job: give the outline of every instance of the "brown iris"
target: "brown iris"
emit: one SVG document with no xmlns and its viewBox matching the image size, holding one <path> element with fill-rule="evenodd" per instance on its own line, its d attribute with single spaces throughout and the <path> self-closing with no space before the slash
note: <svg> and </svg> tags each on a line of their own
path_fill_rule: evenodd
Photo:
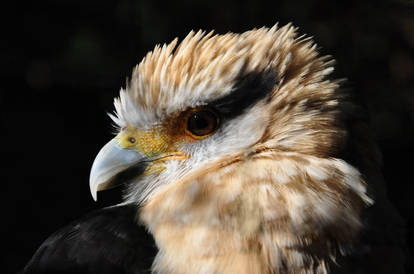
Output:
<svg viewBox="0 0 414 274">
<path fill-rule="evenodd" d="M 217 129 L 218 125 L 218 117 L 213 111 L 208 109 L 203 109 L 205 110 L 200 110 L 193 113 L 189 116 L 187 123 L 187 131 L 195 137 L 206 137 L 212 133 Z"/>
</svg>

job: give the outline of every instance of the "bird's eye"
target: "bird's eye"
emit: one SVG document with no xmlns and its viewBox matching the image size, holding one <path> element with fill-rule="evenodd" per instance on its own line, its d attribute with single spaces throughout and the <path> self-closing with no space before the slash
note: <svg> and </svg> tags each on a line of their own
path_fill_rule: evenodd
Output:
<svg viewBox="0 0 414 274">
<path fill-rule="evenodd" d="M 210 110 L 203 110 L 192 113 L 189 117 L 187 124 L 187 131 L 191 133 L 191 135 L 195 136 L 196 137 L 204 137 L 212 133 L 217 129 L 218 125 L 218 118 L 216 114 L 212 111 Z"/>
<path fill-rule="evenodd" d="M 131 144 L 134 144 L 136 140 L 134 137 L 129 137 L 128 140 Z"/>
</svg>

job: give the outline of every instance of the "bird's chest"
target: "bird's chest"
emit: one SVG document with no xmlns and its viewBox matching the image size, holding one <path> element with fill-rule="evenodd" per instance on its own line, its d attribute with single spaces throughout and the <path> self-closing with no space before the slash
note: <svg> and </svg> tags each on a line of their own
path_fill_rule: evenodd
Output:
<svg viewBox="0 0 414 274">
<path fill-rule="evenodd" d="M 266 269 L 266 265 L 260 251 L 260 244 L 256 241 L 247 241 L 240 236 L 240 234 L 217 227 L 207 227 L 199 225 L 177 226 L 170 224 L 158 227 L 154 232 L 154 236 L 160 250 L 153 264 L 153 271 L 156 273 L 258 273 L 269 273 Z"/>
</svg>

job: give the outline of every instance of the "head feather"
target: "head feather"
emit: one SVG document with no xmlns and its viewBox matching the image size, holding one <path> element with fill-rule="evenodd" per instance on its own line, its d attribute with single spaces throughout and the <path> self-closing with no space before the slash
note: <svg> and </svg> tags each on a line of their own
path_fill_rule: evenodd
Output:
<svg viewBox="0 0 414 274">
<path fill-rule="evenodd" d="M 327 58 L 317 58 L 317 53 L 310 40 L 302 37 L 296 38 L 295 28 L 289 25 L 280 28 L 276 27 L 257 29 L 240 34 L 229 33 L 222 35 L 215 35 L 201 31 L 191 32 L 178 45 L 178 39 L 174 39 L 169 45 L 156 46 L 153 51 L 148 53 L 141 62 L 134 70 L 130 81 L 125 90 L 121 89 L 120 96 L 115 102 L 116 114 L 111 116 L 119 126 L 131 125 L 139 128 L 152 126 L 167 116 L 184 109 L 201 105 L 225 96 L 231 92 L 237 80 L 252 72 L 260 72 L 266 70 L 274 70 L 277 74 L 279 84 L 274 93 L 278 93 L 277 100 L 281 101 L 289 94 L 285 91 L 293 86 L 302 87 L 301 92 L 305 91 L 312 92 L 312 84 L 319 83 L 322 78 L 331 71 L 331 62 L 324 62 Z"/>
</svg>

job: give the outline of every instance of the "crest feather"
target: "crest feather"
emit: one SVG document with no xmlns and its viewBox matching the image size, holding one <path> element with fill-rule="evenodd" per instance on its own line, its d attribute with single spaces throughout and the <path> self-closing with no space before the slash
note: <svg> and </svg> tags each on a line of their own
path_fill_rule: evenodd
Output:
<svg viewBox="0 0 414 274">
<path fill-rule="evenodd" d="M 197 32 L 191 31 L 179 44 L 177 38 L 167 45 L 157 46 L 143 58 L 140 64 L 135 67 L 132 77 L 125 90 L 121 90 L 119 99 L 115 100 L 116 114 L 111 116 L 119 126 L 130 125 L 141 128 L 149 127 L 160 122 L 164 117 L 191 107 L 202 105 L 227 95 L 232 91 L 237 80 L 251 72 L 255 71 L 259 72 L 270 69 L 277 72 L 279 82 L 291 86 L 310 85 L 319 81 L 332 71 L 330 67 L 331 62 L 326 62 L 327 57 L 317 58 L 317 52 L 315 46 L 310 38 L 296 37 L 296 29 L 289 24 L 281 28 L 276 27 L 255 29 L 241 34 L 229 33 L 222 35 L 213 35 L 213 31 L 207 33 L 201 30 Z M 307 82 L 289 82 L 293 79 L 299 79 Z M 281 88 L 278 93 L 285 89 Z"/>
</svg>

